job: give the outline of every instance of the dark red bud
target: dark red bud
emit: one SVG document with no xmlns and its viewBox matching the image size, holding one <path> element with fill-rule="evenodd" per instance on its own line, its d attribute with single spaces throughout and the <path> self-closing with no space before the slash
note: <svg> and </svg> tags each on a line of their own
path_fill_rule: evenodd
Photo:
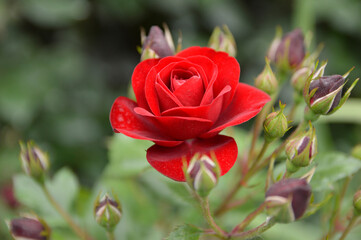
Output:
<svg viewBox="0 0 361 240">
<path fill-rule="evenodd" d="M 143 45 L 143 50 L 149 48 L 151 49 L 161 58 L 174 55 L 174 53 L 166 39 L 162 29 L 157 26 L 152 26 L 149 32 L 149 34 L 146 38 Z"/>
<path fill-rule="evenodd" d="M 296 219 L 301 218 L 307 208 L 311 194 L 311 188 L 308 183 L 305 179 L 283 179 L 270 187 L 266 193 L 266 198 L 272 196 L 277 196 L 287 198 L 292 197 L 292 208 L 295 218 Z"/>
<path fill-rule="evenodd" d="M 12 234 L 15 239 L 19 239 L 40 240 L 46 240 L 48 239 L 46 234 L 44 234 L 46 230 L 46 228 L 38 221 L 34 219 L 30 218 L 22 217 L 24 218 L 13 219 L 10 223 L 10 230 Z"/>
<path fill-rule="evenodd" d="M 295 30 L 285 35 L 282 39 L 276 51 L 276 62 L 278 62 L 282 61 L 282 59 L 286 57 L 290 66 L 293 67 L 299 66 L 303 60 L 305 56 L 305 52 L 304 39 L 302 31 L 299 29 L 295 29 Z M 288 52 L 288 56 L 284 55 Z"/>
<path fill-rule="evenodd" d="M 2 186 L 1 192 L 1 196 L 3 200 L 10 208 L 15 209 L 20 205 L 16 198 L 15 197 L 13 189 L 13 185 L 10 183 L 8 184 L 4 184 L 6 185 Z"/>
<path fill-rule="evenodd" d="M 324 76 L 312 81 L 310 84 L 309 92 L 311 92 L 313 89 L 318 88 L 314 95 L 313 96 L 310 101 L 311 104 L 318 99 L 324 97 L 328 94 L 333 92 L 340 88 L 345 82 L 345 79 L 340 75 L 334 75 L 330 76 Z M 336 95 L 335 97 L 332 105 L 328 112 L 332 111 L 335 107 L 337 107 L 340 101 L 342 94 L 342 88 Z"/>
</svg>

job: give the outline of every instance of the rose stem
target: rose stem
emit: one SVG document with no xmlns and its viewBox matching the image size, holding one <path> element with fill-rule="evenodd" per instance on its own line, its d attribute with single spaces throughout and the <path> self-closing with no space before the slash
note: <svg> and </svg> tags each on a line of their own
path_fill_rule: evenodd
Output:
<svg viewBox="0 0 361 240">
<path fill-rule="evenodd" d="M 227 206 L 228 204 L 233 198 L 238 191 L 248 180 L 252 175 L 267 165 L 271 159 L 271 158 L 275 157 L 284 149 L 286 141 L 284 141 L 277 149 L 259 164 L 257 165 L 253 165 L 251 169 L 248 170 L 246 174 L 241 176 L 241 178 L 237 183 L 226 196 L 223 201 L 220 205 L 216 210 L 214 214 L 216 215 L 214 216 L 219 216 L 223 214 L 228 208 Z M 304 121 L 299 124 L 297 128 L 288 138 L 289 139 L 293 137 L 296 134 L 307 126 L 305 122 Z"/>
<path fill-rule="evenodd" d="M 344 240 L 345 238 L 351 230 L 358 217 L 358 216 L 354 214 L 350 221 L 349 222 L 345 230 L 339 240 Z"/>
<path fill-rule="evenodd" d="M 237 239 L 251 239 L 254 237 L 259 235 L 267 230 L 273 226 L 276 222 L 274 218 L 268 218 L 266 221 L 257 227 L 245 232 L 240 233 L 236 233 L 231 237 L 237 237 Z"/>
<path fill-rule="evenodd" d="M 250 169 L 251 169 L 258 164 L 258 163 L 262 158 L 268 147 L 271 142 L 272 141 L 269 141 L 265 139 L 261 150 L 258 155 L 256 159 L 254 159 L 256 160 L 252 162 L 251 165 Z"/>
<path fill-rule="evenodd" d="M 62 207 L 59 205 L 51 194 L 46 187 L 45 184 L 42 184 L 41 186 L 44 193 L 47 198 L 51 204 L 58 212 L 64 219 L 69 225 L 76 234 L 82 239 L 88 240 L 92 240 L 92 237 L 91 237 L 83 230 L 78 226 L 68 213 L 64 211 Z"/>
<path fill-rule="evenodd" d="M 214 220 L 210 211 L 209 202 L 209 201 L 208 197 L 202 198 L 196 193 L 195 192 L 195 196 L 199 202 L 202 209 L 202 212 L 205 219 L 210 227 L 215 231 L 216 235 L 222 239 L 227 239 L 227 233 L 218 226 Z"/>
<path fill-rule="evenodd" d="M 111 232 L 107 231 L 107 236 L 108 240 L 115 240 L 114 232 L 112 230 Z"/>
<path fill-rule="evenodd" d="M 235 234 L 235 233 L 243 231 L 253 220 L 256 217 L 263 211 L 265 207 L 265 203 L 263 202 L 258 208 L 251 213 L 239 224 L 231 231 L 231 235 Z"/>
<path fill-rule="evenodd" d="M 347 189 L 351 180 L 351 178 L 349 175 L 344 181 L 343 185 L 342 186 L 340 194 L 337 196 L 336 197 L 335 205 L 332 213 L 329 226 L 329 230 L 327 236 L 331 237 L 332 236 L 334 235 L 335 231 L 334 229 L 336 220 L 339 216 L 340 210 L 344 196 L 345 196 L 346 192 Z"/>
</svg>

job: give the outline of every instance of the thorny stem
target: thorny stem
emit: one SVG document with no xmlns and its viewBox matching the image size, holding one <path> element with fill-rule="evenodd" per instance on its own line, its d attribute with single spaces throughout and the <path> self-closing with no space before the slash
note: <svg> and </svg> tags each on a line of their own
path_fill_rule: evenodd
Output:
<svg viewBox="0 0 361 240">
<path fill-rule="evenodd" d="M 81 239 L 88 240 L 92 240 L 92 237 L 87 234 L 83 229 L 79 227 L 68 213 L 59 205 L 51 194 L 46 187 L 45 184 L 41 184 L 42 189 L 45 195 L 51 204 L 58 212 L 64 219 L 69 225 L 72 229 L 80 238 Z"/>
<path fill-rule="evenodd" d="M 345 230 L 339 240 L 344 240 L 348 234 L 351 230 L 358 217 L 358 216 L 354 214 L 350 221 L 349 222 Z"/>
<path fill-rule="evenodd" d="M 254 237 L 259 235 L 267 230 L 277 223 L 273 217 L 271 218 L 269 218 L 263 223 L 257 227 L 245 232 L 233 234 L 232 237 L 237 237 L 237 239 L 245 240 L 246 239 L 250 239 Z"/>
<path fill-rule="evenodd" d="M 197 194 L 195 192 L 195 195 L 201 206 L 203 215 L 208 224 L 215 232 L 218 237 L 222 239 L 227 239 L 227 233 L 218 226 L 214 220 L 210 211 L 209 202 L 208 197 L 202 198 Z"/>
<path fill-rule="evenodd" d="M 238 232 L 242 232 L 253 220 L 256 217 L 263 211 L 265 207 L 265 203 L 262 203 L 256 210 L 251 213 L 239 224 L 232 230 L 231 235 L 232 235 Z"/>
<path fill-rule="evenodd" d="M 271 142 L 272 141 L 269 141 L 265 139 L 261 150 L 260 151 L 255 161 L 251 163 L 253 164 L 251 165 L 250 169 L 254 168 L 253 167 L 254 165 L 255 167 L 262 158 L 266 151 L 268 147 Z"/>
</svg>

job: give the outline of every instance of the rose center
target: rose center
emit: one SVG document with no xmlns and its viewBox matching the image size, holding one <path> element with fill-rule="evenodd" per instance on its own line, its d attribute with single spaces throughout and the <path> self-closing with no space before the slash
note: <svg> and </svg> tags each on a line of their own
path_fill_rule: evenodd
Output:
<svg viewBox="0 0 361 240">
<path fill-rule="evenodd" d="M 175 91 L 190 79 L 194 77 L 197 77 L 193 72 L 189 70 L 180 69 L 176 69 L 172 71 L 171 76 L 171 89 L 173 92 Z"/>
</svg>

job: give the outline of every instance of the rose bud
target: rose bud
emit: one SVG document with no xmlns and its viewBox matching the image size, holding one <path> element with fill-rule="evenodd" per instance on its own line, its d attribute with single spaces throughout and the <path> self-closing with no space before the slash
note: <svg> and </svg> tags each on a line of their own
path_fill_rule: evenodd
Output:
<svg viewBox="0 0 361 240">
<path fill-rule="evenodd" d="M 304 97 L 308 106 L 315 114 L 324 115 L 328 115 L 333 113 L 339 109 L 343 105 L 350 95 L 352 90 L 355 86 L 359 79 L 356 79 L 344 95 L 345 96 L 341 97 L 343 88 L 345 84 L 346 80 L 345 80 L 349 74 L 353 69 L 352 67 L 347 73 L 342 76 L 340 75 L 322 76 L 318 78 L 312 77 L 312 79 L 308 80 L 305 86 L 304 91 Z"/>
<path fill-rule="evenodd" d="M 36 146 L 34 142 L 30 141 L 29 141 L 26 146 L 24 143 L 20 142 L 21 151 L 20 154 L 20 158 L 24 172 L 29 176 L 30 176 L 39 182 L 43 182 L 44 180 L 44 175 L 47 170 L 48 170 L 49 166 L 49 162 L 47 154 L 42 151 Z"/>
<path fill-rule="evenodd" d="M 278 88 L 278 82 L 271 68 L 268 58 L 266 58 L 266 64 L 264 70 L 256 77 L 255 82 L 255 86 L 260 89 L 264 91 L 269 94 L 271 94 L 275 93 Z"/>
<path fill-rule="evenodd" d="M 219 167 L 217 161 L 213 161 L 209 156 L 205 155 L 199 156 L 199 154 L 195 154 L 191 160 L 188 167 L 185 171 L 185 175 L 189 186 L 202 197 L 206 197 L 210 192 L 217 184 L 220 173 Z"/>
<path fill-rule="evenodd" d="M 263 125 L 264 129 L 265 136 L 268 141 L 272 141 L 278 138 L 280 138 L 287 132 L 288 128 L 288 123 L 287 118 L 284 114 L 283 111 L 286 105 L 284 104 L 283 106 L 280 102 L 280 109 L 279 111 L 270 113 L 266 118 Z"/>
<path fill-rule="evenodd" d="M 217 51 L 222 51 L 227 53 L 231 56 L 235 57 L 236 55 L 236 44 L 233 36 L 229 29 L 225 24 L 223 27 L 223 32 L 221 28 L 217 26 L 213 31 L 213 32 L 210 38 L 208 46 L 211 48 L 215 49 Z"/>
<path fill-rule="evenodd" d="M 305 56 L 305 49 L 304 38 L 301 30 L 300 29 L 296 29 L 291 32 L 285 35 L 281 40 L 275 52 L 274 59 L 277 65 L 282 66 L 283 66 L 294 68 L 298 67 L 302 62 Z"/>
<path fill-rule="evenodd" d="M 265 201 L 266 205 L 266 210 L 269 215 L 275 217 L 276 221 L 282 223 L 288 223 L 293 221 L 302 217 L 304 213 L 307 208 L 311 194 L 311 188 L 305 179 L 283 179 L 273 185 L 267 190 L 266 195 Z"/>
<path fill-rule="evenodd" d="M 309 76 L 312 74 L 312 70 L 308 67 L 303 67 L 299 69 L 292 75 L 291 79 L 291 83 L 294 89 L 298 92 L 302 93 L 305 85 Z"/>
<path fill-rule="evenodd" d="M 354 195 L 353 201 L 353 205 L 356 213 L 357 215 L 361 215 L 361 190 L 358 190 Z"/>
<path fill-rule="evenodd" d="M 36 217 L 24 217 L 20 218 L 14 219 L 8 222 L 7 222 L 10 232 L 12 236 L 15 240 L 46 240 L 50 239 L 50 229 L 46 223 L 42 220 Z"/>
<path fill-rule="evenodd" d="M 163 33 L 162 29 L 157 26 L 152 26 L 149 32 L 148 36 L 146 36 L 142 31 L 142 48 L 141 59 L 142 61 L 151 58 L 161 58 L 174 55 L 174 46 L 172 38 L 168 28 L 166 26 L 165 29 L 165 33 Z"/>
<path fill-rule="evenodd" d="M 6 205 L 12 209 L 14 209 L 18 208 L 20 204 L 17 200 L 14 194 L 14 191 L 12 183 L 8 183 L 8 184 L 3 185 L 1 189 L 1 195 L 3 200 L 6 204 Z"/>
<path fill-rule="evenodd" d="M 122 216 L 122 209 L 119 201 L 117 198 L 113 199 L 108 196 L 108 194 L 105 194 L 100 200 L 100 194 L 97 198 L 95 202 L 94 211 L 95 218 L 97 223 L 104 228 L 109 232 L 112 232 L 117 224 L 118 224 Z"/>
<path fill-rule="evenodd" d="M 310 126 L 309 130 L 287 141 L 286 145 L 286 149 L 285 151 L 289 161 L 288 165 L 292 165 L 297 168 L 298 167 L 303 167 L 307 166 L 312 162 L 314 158 L 317 153 L 317 140 L 314 127 Z M 288 172 L 295 172 L 290 169 L 292 168 L 287 168 Z"/>
</svg>

